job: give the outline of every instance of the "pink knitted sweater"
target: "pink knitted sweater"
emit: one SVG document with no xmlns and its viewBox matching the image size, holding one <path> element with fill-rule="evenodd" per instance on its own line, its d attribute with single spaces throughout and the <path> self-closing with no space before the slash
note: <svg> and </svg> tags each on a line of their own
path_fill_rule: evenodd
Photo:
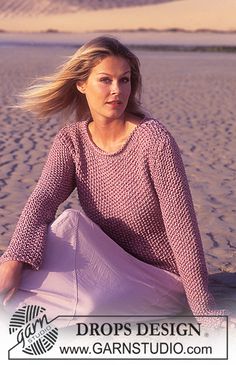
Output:
<svg viewBox="0 0 236 365">
<path fill-rule="evenodd" d="M 79 201 L 86 214 L 103 229 L 103 231 L 128 252 L 137 258 L 151 264 L 180 275 L 183 283 L 191 310 L 195 315 L 224 314 L 223 310 L 214 310 L 214 300 L 208 289 L 208 278 L 203 249 L 190 191 L 179 149 L 173 137 L 158 120 L 146 117 L 133 131 L 124 145 L 114 153 L 109 153 L 102 150 L 91 141 L 88 132 L 88 121 L 78 122 L 66 125 L 56 135 L 41 176 L 20 217 L 8 248 L 1 258 L 1 262 L 14 259 L 30 264 L 34 269 L 39 269 L 42 259 L 48 224 L 53 221 L 58 207 L 71 193 L 77 187 Z"/>
</svg>

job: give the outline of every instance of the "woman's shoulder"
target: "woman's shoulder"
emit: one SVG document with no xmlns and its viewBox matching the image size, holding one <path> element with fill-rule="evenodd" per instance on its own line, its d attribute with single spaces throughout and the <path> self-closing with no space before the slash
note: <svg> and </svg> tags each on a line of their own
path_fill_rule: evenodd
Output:
<svg viewBox="0 0 236 365">
<path fill-rule="evenodd" d="M 166 166 L 174 160 L 178 163 L 182 163 L 181 160 L 181 151 L 174 137 L 166 126 L 159 120 L 155 118 L 149 117 L 143 121 L 140 126 L 141 127 L 141 131 L 140 135 L 142 135 L 141 140 L 143 144 L 142 149 L 148 151 L 150 158 L 155 161 L 159 158 L 165 162 Z"/>
<path fill-rule="evenodd" d="M 74 122 L 67 121 L 69 122 L 65 122 L 64 125 L 63 125 L 59 127 L 57 135 L 60 136 L 65 137 L 72 136 L 78 132 L 79 127 L 79 123 L 82 123 L 77 121 L 78 122 L 72 121 Z"/>
<path fill-rule="evenodd" d="M 150 143 L 153 146 L 157 144 L 160 145 L 168 142 L 169 141 L 173 140 L 174 138 L 168 128 L 158 119 L 154 117 L 150 116 L 146 116 L 140 123 L 140 127 L 139 125 L 141 135 L 143 135 L 143 140 Z"/>
<path fill-rule="evenodd" d="M 74 152 L 76 152 L 78 148 L 78 141 L 79 131 L 81 128 L 81 124 L 84 122 L 80 122 L 76 121 L 78 122 L 68 122 L 64 123 L 64 125 L 58 128 L 58 131 L 55 138 L 59 140 L 63 144 Z"/>
</svg>

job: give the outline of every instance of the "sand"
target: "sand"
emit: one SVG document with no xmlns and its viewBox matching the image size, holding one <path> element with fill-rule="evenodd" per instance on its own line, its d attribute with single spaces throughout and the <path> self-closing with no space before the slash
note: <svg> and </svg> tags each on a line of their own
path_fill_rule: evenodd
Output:
<svg viewBox="0 0 236 365">
<path fill-rule="evenodd" d="M 236 312 L 236 237 L 235 233 L 236 199 L 235 195 L 236 189 L 236 124 L 236 73 L 236 54 L 215 53 L 196 53 L 136 51 L 141 61 L 143 80 L 143 101 L 154 117 L 160 119 L 174 136 L 180 147 L 186 168 L 202 238 L 210 277 L 210 285 L 219 303 Z M 0 127 L 1 133 L 0 160 L 1 172 L 0 187 L 1 240 L 0 245 L 2 252 L 7 246 L 18 218 L 39 177 L 52 141 L 62 122 L 55 118 L 48 119 L 45 123 L 40 123 L 29 114 L 9 107 L 16 102 L 16 94 L 21 90 L 36 76 L 44 75 L 54 71 L 55 67 L 63 61 L 64 57 L 74 52 L 74 48 L 66 47 L 2 47 L 0 62 L 1 81 L 0 96 Z M 76 191 L 59 209 L 57 217 L 65 208 L 78 208 Z"/>
<path fill-rule="evenodd" d="M 64 0 L 55 2 L 54 0 L 0 0 L 0 28 L 9 31 L 44 31 L 48 29 L 56 29 L 60 31 L 68 31 L 73 32 L 118 29 L 123 29 L 152 28 L 156 29 L 179 28 L 183 28 L 189 30 L 203 29 L 226 30 L 236 30 L 235 13 L 236 15 L 236 4 L 235 0 L 177 0 L 170 1 L 166 0 L 150 0 L 146 1 L 142 0 L 105 0 L 101 1 L 97 0 L 88 1 L 84 0 Z"/>
</svg>

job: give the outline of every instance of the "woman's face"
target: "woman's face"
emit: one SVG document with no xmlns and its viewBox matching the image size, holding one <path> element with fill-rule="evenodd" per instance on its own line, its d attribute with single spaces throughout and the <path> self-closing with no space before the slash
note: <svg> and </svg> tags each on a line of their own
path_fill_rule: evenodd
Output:
<svg viewBox="0 0 236 365">
<path fill-rule="evenodd" d="M 77 83 L 77 87 L 81 92 L 85 94 L 93 120 L 116 119 L 122 118 L 128 102 L 131 91 L 131 70 L 128 61 L 122 57 L 112 56 L 108 56 L 93 68 L 86 82 L 82 84 Z"/>
</svg>

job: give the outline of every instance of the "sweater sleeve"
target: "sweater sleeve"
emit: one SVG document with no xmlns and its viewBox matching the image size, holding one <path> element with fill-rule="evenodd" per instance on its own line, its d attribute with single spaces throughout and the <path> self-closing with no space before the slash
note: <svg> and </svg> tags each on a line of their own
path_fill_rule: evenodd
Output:
<svg viewBox="0 0 236 365">
<path fill-rule="evenodd" d="M 195 316 L 215 315 L 215 316 L 227 314 L 224 310 L 216 309 L 214 299 L 208 288 L 208 276 L 200 234 L 190 190 L 179 149 L 173 137 L 168 134 L 160 147 L 158 147 L 153 158 L 153 176 L 155 188 L 158 196 L 164 223 L 168 239 L 174 254 L 179 274 L 181 278 L 189 305 L 192 311 Z M 211 321 L 211 319 L 201 319 L 196 319 L 206 323 Z M 211 322 L 215 321 L 219 323 L 222 319 L 213 318 Z"/>
<path fill-rule="evenodd" d="M 40 177 L 21 214 L 8 247 L 4 254 L 0 257 L 0 262 L 15 260 L 30 264 L 34 269 L 38 270 L 41 264 L 46 238 L 48 224 L 54 220 L 57 209 L 61 203 L 67 199 L 74 189 L 76 185 L 75 178 L 75 167 L 71 151 L 66 144 L 67 142 L 63 137 L 63 130 L 65 127 L 56 135 L 48 155 L 47 160 L 44 166 Z"/>
</svg>

